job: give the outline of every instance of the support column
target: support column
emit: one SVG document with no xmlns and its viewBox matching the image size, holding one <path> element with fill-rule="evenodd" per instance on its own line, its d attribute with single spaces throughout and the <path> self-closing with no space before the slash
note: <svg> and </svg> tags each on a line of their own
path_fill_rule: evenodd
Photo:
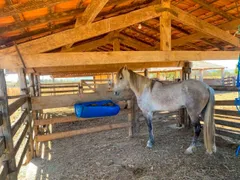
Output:
<svg viewBox="0 0 240 180">
<path fill-rule="evenodd" d="M 165 11 L 161 13 L 160 20 L 160 50 L 165 51 L 171 51 L 171 14 L 169 12 Z M 171 6 L 171 0 L 161 0 L 162 9 L 163 8 L 170 8 Z"/>
<path fill-rule="evenodd" d="M 189 79 L 190 79 L 191 70 L 192 66 L 192 63 L 190 62 L 185 62 L 183 67 L 182 70 L 182 79 L 183 81 Z M 180 122 L 180 127 L 183 123 L 185 126 L 186 127 L 190 127 L 191 123 L 190 125 L 190 120 L 188 115 L 186 109 L 182 109 L 180 112 L 181 121 Z"/>
<path fill-rule="evenodd" d="M 113 51 L 120 51 L 120 46 L 119 33 L 117 32 L 114 33 L 113 42 L 112 41 L 113 45 Z"/>
<path fill-rule="evenodd" d="M 148 77 L 148 69 L 145 69 L 144 72 L 144 76 L 147 77 Z"/>
<path fill-rule="evenodd" d="M 203 69 L 202 69 L 200 70 L 199 71 L 199 80 L 203 82 Z"/>
<path fill-rule="evenodd" d="M 21 107 L 23 111 L 23 109 L 27 109 L 28 114 L 27 117 L 28 130 L 27 131 L 28 138 L 30 138 L 28 152 L 27 150 L 26 157 L 26 163 L 30 162 L 34 154 L 34 148 L 33 143 L 34 145 L 33 138 L 33 132 L 32 123 L 31 106 L 31 100 L 28 96 L 28 99 L 26 103 Z M 20 94 L 23 95 L 29 95 L 29 91 L 27 86 L 26 75 L 24 69 L 20 69 L 18 74 L 20 85 Z"/>
<path fill-rule="evenodd" d="M 8 172 L 8 179 L 11 180 L 17 180 L 17 171 L 15 157 L 11 155 L 14 153 L 13 138 L 11 131 L 11 125 L 8 107 L 7 88 L 5 79 L 4 70 L 2 69 L 0 69 L 0 113 L 2 121 L 1 127 L 1 131 L 0 133 L 1 135 L 4 139 L 6 149 L 5 154 L 1 155 L 6 157 L 6 161 L 4 163 L 3 161 L 3 166 L 7 166 Z"/>
<path fill-rule="evenodd" d="M 221 78 L 222 84 L 224 87 L 224 70 L 226 69 L 221 69 Z"/>
</svg>

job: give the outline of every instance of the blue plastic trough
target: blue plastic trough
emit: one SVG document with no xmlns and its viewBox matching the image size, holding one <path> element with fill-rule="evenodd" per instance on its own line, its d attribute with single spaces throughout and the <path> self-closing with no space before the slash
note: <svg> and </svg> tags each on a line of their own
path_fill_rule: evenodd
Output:
<svg viewBox="0 0 240 180">
<path fill-rule="evenodd" d="M 104 101 L 99 101 L 82 103 L 78 103 L 74 105 L 75 111 L 76 116 L 79 118 L 89 118 L 98 117 L 113 116 L 118 114 L 120 110 L 120 107 L 116 104 L 114 103 L 110 100 L 102 100 Z"/>
</svg>

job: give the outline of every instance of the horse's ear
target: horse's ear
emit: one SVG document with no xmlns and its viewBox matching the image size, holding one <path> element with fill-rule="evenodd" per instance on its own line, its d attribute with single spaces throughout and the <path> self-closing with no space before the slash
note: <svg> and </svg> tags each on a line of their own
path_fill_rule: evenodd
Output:
<svg viewBox="0 0 240 180">
<path fill-rule="evenodd" d="M 124 67 L 124 70 L 127 70 L 128 69 L 126 64 Z"/>
</svg>

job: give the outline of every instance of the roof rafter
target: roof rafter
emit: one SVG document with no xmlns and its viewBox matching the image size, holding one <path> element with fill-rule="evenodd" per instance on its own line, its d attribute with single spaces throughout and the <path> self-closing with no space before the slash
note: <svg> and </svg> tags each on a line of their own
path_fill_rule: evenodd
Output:
<svg viewBox="0 0 240 180">
<path fill-rule="evenodd" d="M 229 33 L 215 26 L 200 19 L 192 15 L 191 15 L 176 7 L 172 6 L 171 8 L 178 14 L 176 16 L 172 14 L 172 18 L 176 20 L 181 22 L 181 23 L 185 24 L 194 28 L 200 32 L 207 34 L 219 39 L 233 45 L 237 47 L 240 45 L 239 39 L 236 37 L 235 37 Z"/>
<path fill-rule="evenodd" d="M 157 17 L 159 17 L 164 9 L 159 5 L 153 5 L 135 11 L 114 17 L 103 20 L 83 26 L 78 27 L 51 35 L 28 42 L 21 44 L 18 46 L 21 53 L 37 53 L 46 52 L 59 47 L 79 41 L 88 39 L 92 37 L 98 36 L 109 32 L 127 27 L 137 23 L 141 22 Z M 7 48 L 0 51 L 0 54 L 8 54 L 13 52 L 17 53 L 14 48 Z"/>
<path fill-rule="evenodd" d="M 227 13 L 220 9 L 215 7 L 214 5 L 210 4 L 204 0 L 192 0 L 195 2 L 199 4 L 204 8 L 210 11 L 220 15 L 229 20 L 232 20 L 236 18 L 230 14 Z"/>
<path fill-rule="evenodd" d="M 199 39 L 208 37 L 210 36 L 201 32 L 197 32 L 199 33 L 195 33 L 188 36 L 184 36 L 175 40 L 172 41 L 172 46 L 180 46 L 186 44 L 188 42 L 194 41 Z M 217 26 L 223 30 L 230 30 L 237 29 L 237 28 L 240 23 L 240 19 L 237 19 L 230 22 L 226 23 L 225 23 L 221 25 Z"/>
</svg>

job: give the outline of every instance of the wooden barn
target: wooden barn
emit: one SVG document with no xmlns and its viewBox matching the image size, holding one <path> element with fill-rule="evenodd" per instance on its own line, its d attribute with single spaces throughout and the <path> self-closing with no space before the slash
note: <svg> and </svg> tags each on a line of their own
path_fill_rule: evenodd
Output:
<svg viewBox="0 0 240 180">
<path fill-rule="evenodd" d="M 176 148 L 169 148 L 162 145 L 156 147 L 161 163 L 156 161 L 154 150 L 149 152 L 140 141 L 146 136 L 140 135 L 141 123 L 140 112 L 137 106 L 135 98 L 131 91 L 125 91 L 122 95 L 117 97 L 113 95 L 112 88 L 114 84 L 116 72 L 126 64 L 129 68 L 146 76 L 150 73 L 149 68 L 176 68 L 182 81 L 189 79 L 191 73 L 192 61 L 218 60 L 237 60 L 240 53 L 240 0 L 234 0 L 0 0 L 0 125 L 1 129 L 0 144 L 0 180 L 11 179 L 138 179 L 177 179 L 181 173 L 180 179 L 205 179 L 236 179 L 240 178 L 240 173 L 236 168 L 240 166 L 239 159 L 234 159 L 234 150 L 220 141 L 220 151 L 213 161 L 201 154 L 191 157 L 197 162 L 203 161 L 198 167 L 187 157 L 181 154 L 175 155 L 171 158 L 168 152 Z M 234 99 L 217 99 L 215 107 L 216 136 L 238 144 L 240 140 L 240 120 L 238 112 L 234 107 Z M 72 113 L 67 113 L 67 106 L 72 108 L 75 103 L 101 100 L 110 99 L 120 104 L 121 110 L 118 116 L 122 121 L 115 121 L 111 119 L 79 119 Z M 179 119 L 175 123 L 186 126 L 190 126 L 186 110 L 182 109 L 177 112 L 162 112 L 157 115 L 156 125 L 160 118 Z M 18 73 L 20 90 L 18 95 L 10 95 L 5 78 L 5 70 Z M 68 83 L 40 83 L 43 75 L 49 75 L 53 78 L 80 77 L 90 76 L 94 79 Z M 169 144 L 174 143 L 173 137 L 178 138 L 178 133 L 189 134 L 189 128 L 178 130 L 166 130 L 166 135 L 155 133 L 160 136 L 171 137 L 171 140 L 158 143 Z M 236 86 L 227 86 L 223 84 L 219 86 L 211 86 L 216 90 L 238 92 Z M 22 168 L 29 172 L 36 167 L 37 176 L 23 177 Z M 43 167 L 39 162 L 39 158 L 46 159 L 46 151 L 49 155 Z M 56 152 L 60 149 L 66 153 L 61 161 L 62 155 Z M 183 136 L 178 142 L 188 142 L 187 138 Z M 95 153 L 86 155 L 92 148 Z M 190 170 L 183 164 L 191 164 Z M 63 108 L 62 113 L 57 113 L 59 108 Z M 126 140 L 125 135 L 134 138 Z M 139 153 L 139 156 L 133 154 L 133 150 Z M 169 167 L 169 159 L 174 162 Z M 121 143 L 117 141 L 116 137 L 121 138 Z M 204 68 L 199 68 L 201 75 Z M 77 143 L 84 143 L 80 146 L 76 146 Z M 97 143 L 105 143 L 106 147 Z M 208 165 L 213 168 L 203 168 Z M 196 168 L 202 168 L 200 173 Z M 99 160 L 99 156 L 106 158 Z M 57 166 L 67 162 L 64 166 Z M 98 136 L 97 133 L 106 133 Z M 105 163 L 108 158 L 112 159 Z M 94 169 L 85 169 L 89 167 Z"/>
</svg>

